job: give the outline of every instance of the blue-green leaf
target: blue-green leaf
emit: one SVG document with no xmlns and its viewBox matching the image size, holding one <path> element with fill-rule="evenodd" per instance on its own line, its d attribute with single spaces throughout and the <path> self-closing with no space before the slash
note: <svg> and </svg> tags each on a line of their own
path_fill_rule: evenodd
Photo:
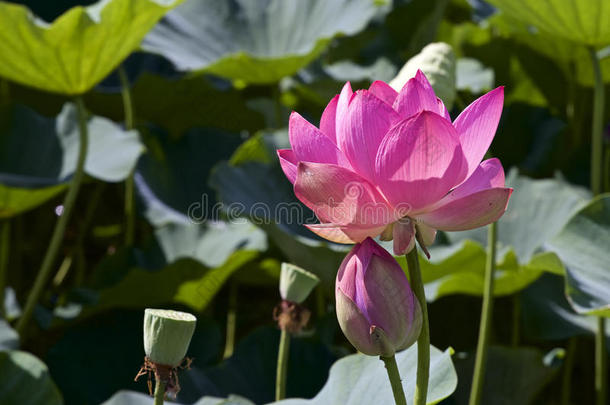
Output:
<svg viewBox="0 0 610 405">
<path fill-rule="evenodd" d="M 209 72 L 223 77 L 249 83 L 271 83 L 279 81 L 283 77 L 292 75 L 319 55 L 336 35 L 351 35 L 361 31 L 381 9 L 379 1 L 369 0 L 336 1 L 314 0 L 240 0 L 233 2 L 225 0 L 189 0 L 168 14 L 146 37 L 142 46 L 144 50 L 162 55 L 171 61 L 181 71 Z"/>
</svg>

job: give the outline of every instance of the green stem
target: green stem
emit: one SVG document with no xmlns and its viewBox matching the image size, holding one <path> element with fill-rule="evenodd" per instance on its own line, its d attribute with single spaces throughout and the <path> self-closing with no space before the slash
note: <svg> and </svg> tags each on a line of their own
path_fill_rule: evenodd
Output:
<svg viewBox="0 0 610 405">
<path fill-rule="evenodd" d="M 279 128 L 282 127 L 282 112 L 281 93 L 279 85 L 272 85 L 272 93 L 274 102 L 275 128 Z"/>
<path fill-rule="evenodd" d="M 497 223 L 492 223 L 488 229 L 488 248 L 485 272 L 485 277 L 482 308 L 474 372 L 469 401 L 469 405 L 478 405 L 481 399 L 483 388 L 485 369 L 486 365 L 490 331 L 492 320 L 493 306 L 494 278 L 496 257 L 497 233 Z"/>
<path fill-rule="evenodd" d="M 386 357 L 380 356 L 380 358 L 384 363 L 392 389 L 393 394 L 396 405 L 407 405 L 406 399 L 397 365 L 394 355 L 390 357 Z"/>
<path fill-rule="evenodd" d="M 290 334 L 286 330 L 282 330 L 280 338 L 278 356 L 277 362 L 276 385 L 276 402 L 284 398 L 285 398 L 286 388 L 286 380 L 288 359 L 289 355 L 290 339 Z"/>
<path fill-rule="evenodd" d="M 234 351 L 235 340 L 236 326 L 237 302 L 238 290 L 236 281 L 231 281 L 229 288 L 229 302 L 227 316 L 226 334 L 225 347 L 223 355 L 224 359 L 231 357 Z"/>
<path fill-rule="evenodd" d="M 594 74 L 594 88 L 593 105 L 592 128 L 591 171 L 591 189 L 594 195 L 600 194 L 603 186 L 602 181 L 603 157 L 603 125 L 604 103 L 604 84 L 599 59 L 594 48 L 589 48 L 590 55 Z M 595 379 L 595 383 L 598 405 L 605 405 L 606 395 L 606 382 L 607 368 L 606 364 L 607 356 L 605 344 L 605 319 L 601 317 L 598 320 L 598 327 L 596 335 L 595 354 L 595 368 L 596 372 Z"/>
<path fill-rule="evenodd" d="M 566 355 L 563 366 L 562 382 L 561 405 L 570 405 L 571 390 L 572 378 L 572 373 L 574 364 L 575 354 L 577 343 L 577 337 L 573 337 L 569 339 L 568 346 L 566 349 Z"/>
<path fill-rule="evenodd" d="M 596 363 L 595 361 L 596 368 L 595 383 L 596 391 L 597 405 L 606 405 L 607 387 L 606 388 L 607 376 L 607 365 L 605 324 L 605 317 L 598 317 L 598 326 L 595 338 L 596 356 Z"/>
<path fill-rule="evenodd" d="M 521 307 L 521 304 L 519 294 L 517 293 L 512 296 L 513 306 L 513 314 L 512 312 L 513 319 L 513 323 L 511 341 L 511 346 L 516 347 L 519 345 L 520 335 Z"/>
<path fill-rule="evenodd" d="M 154 405 L 163 405 L 164 403 L 165 389 L 166 385 L 160 378 L 156 378 L 156 382 L 154 394 Z"/>
<path fill-rule="evenodd" d="M 594 74 L 594 86 L 593 107 L 591 145 L 591 188 L 595 196 L 601 193 L 602 183 L 603 155 L 603 122 L 604 100 L 604 86 L 600 64 L 596 53 L 593 48 L 589 48 Z"/>
<path fill-rule="evenodd" d="M 135 229 L 135 195 L 134 172 L 132 171 L 126 179 L 125 182 L 125 216 L 126 220 L 125 243 L 128 246 L 133 246 Z M 125 127 L 128 131 L 134 128 L 134 112 L 133 103 L 130 90 L 130 84 L 127 75 L 123 66 L 122 65 L 118 68 L 118 72 L 121 83 L 121 90 L 124 112 Z"/>
<path fill-rule="evenodd" d="M 10 220 L 6 219 L 0 222 L 0 235 L 1 239 L 0 244 L 0 316 L 5 317 L 5 309 L 4 305 L 6 282 L 7 274 L 8 262 L 10 247 Z"/>
<path fill-rule="evenodd" d="M 414 405 L 425 405 L 427 402 L 427 397 L 429 377 L 430 359 L 430 343 L 429 324 L 426 297 L 419 264 L 419 257 L 417 251 L 417 246 L 406 255 L 410 279 L 411 286 L 420 304 L 422 312 L 422 327 L 420 335 L 418 339 L 418 353 L 417 376 L 414 398 Z"/>
<path fill-rule="evenodd" d="M 56 223 L 50 242 L 33 286 L 28 296 L 25 307 L 21 316 L 17 323 L 16 329 L 23 340 L 23 338 L 28 324 L 32 316 L 35 307 L 42 293 L 51 272 L 64 236 L 65 231 L 75 204 L 79 189 L 84 177 L 84 169 L 88 143 L 86 110 L 81 96 L 75 99 L 78 113 L 80 141 L 78 159 L 76 169 L 63 202 L 63 211 Z"/>
</svg>

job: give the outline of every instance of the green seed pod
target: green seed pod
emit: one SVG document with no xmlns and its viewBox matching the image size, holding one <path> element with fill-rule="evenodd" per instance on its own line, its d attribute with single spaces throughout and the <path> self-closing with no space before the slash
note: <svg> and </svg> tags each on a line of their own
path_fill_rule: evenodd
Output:
<svg viewBox="0 0 610 405">
<path fill-rule="evenodd" d="M 154 309 L 146 309 L 144 317 L 144 345 L 146 356 L 154 363 L 175 367 L 179 365 L 185 356 L 195 329 L 196 323 L 196 317 L 188 313 L 170 310 Z"/>
<path fill-rule="evenodd" d="M 279 288 L 282 299 L 300 304 L 307 298 L 313 289 L 319 282 L 319 278 L 315 275 L 301 268 L 289 263 L 282 263 L 280 278 L 280 284 Z"/>
<path fill-rule="evenodd" d="M 388 84 L 399 92 L 405 84 L 410 78 L 414 77 L 418 69 L 424 73 L 434 90 L 436 94 L 444 103 L 447 109 L 451 111 L 456 95 L 456 60 L 455 55 L 450 45 L 438 42 L 429 44 L 422 49 L 421 52 L 409 59 L 394 79 Z"/>
</svg>

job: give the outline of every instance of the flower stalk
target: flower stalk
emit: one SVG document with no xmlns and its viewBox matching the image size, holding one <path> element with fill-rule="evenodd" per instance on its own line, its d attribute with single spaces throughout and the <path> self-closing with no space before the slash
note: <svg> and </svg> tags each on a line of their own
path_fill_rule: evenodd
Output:
<svg viewBox="0 0 610 405">
<path fill-rule="evenodd" d="M 135 194 L 134 171 L 131 171 L 125 181 L 125 218 L 126 222 L 125 239 L 126 246 L 132 245 L 134 241 L 135 225 Z M 118 73 L 121 84 L 121 90 L 124 112 L 125 128 L 131 131 L 134 127 L 134 111 L 130 88 L 130 83 L 123 65 L 118 67 Z"/>
<path fill-rule="evenodd" d="M 599 58 L 595 49 L 591 47 L 589 49 L 594 75 L 593 115 L 592 120 L 591 148 L 591 189 L 595 197 L 602 192 L 603 182 L 602 178 L 603 160 L 603 120 L 605 99 L 604 85 Z M 607 357 L 605 341 L 605 319 L 599 316 L 597 327 L 595 342 L 595 385 L 597 404 L 602 405 L 606 404 Z"/>
<path fill-rule="evenodd" d="M 425 292 L 419 264 L 419 259 L 417 251 L 417 247 L 414 247 L 406 256 L 411 286 L 420 305 L 422 316 L 422 325 L 420 334 L 417 343 L 418 354 L 417 377 L 414 398 L 414 405 L 425 405 L 427 402 L 427 395 L 429 379 L 430 357 L 430 345 L 429 324 Z"/>
<path fill-rule="evenodd" d="M 407 405 L 406 399 L 401 380 L 395 357 L 394 355 L 390 357 L 386 357 L 380 356 L 380 358 L 384 363 L 391 385 L 394 398 L 396 405 Z"/>
<path fill-rule="evenodd" d="M 154 398 L 154 405 L 163 405 L 164 402 L 165 392 L 166 383 L 159 378 L 157 378 L 156 381 L 155 385 Z"/>
<path fill-rule="evenodd" d="M 281 331 L 278 354 L 276 378 L 276 393 L 275 397 L 277 401 L 285 398 L 286 394 L 286 386 L 287 368 L 289 355 L 290 341 L 290 333 L 286 329 L 282 329 Z"/>
<path fill-rule="evenodd" d="M 31 291 L 27 299 L 22 315 L 16 325 L 16 329 L 23 341 L 27 326 L 33 314 L 34 309 L 41 295 L 52 270 L 68 224 L 82 182 L 84 177 L 84 171 L 88 144 L 87 123 L 87 115 L 83 100 L 80 96 L 75 99 L 77 109 L 79 125 L 79 150 L 76 169 L 63 202 L 63 211 L 57 221 L 47 250 Z"/>
<path fill-rule="evenodd" d="M 480 324 L 479 333 L 473 378 L 470 395 L 469 405 L 477 405 L 481 402 L 489 342 L 489 337 L 492 320 L 494 294 L 494 282 L 496 263 L 497 223 L 495 222 L 488 227 L 488 246 L 483 297 L 483 301 Z"/>
</svg>

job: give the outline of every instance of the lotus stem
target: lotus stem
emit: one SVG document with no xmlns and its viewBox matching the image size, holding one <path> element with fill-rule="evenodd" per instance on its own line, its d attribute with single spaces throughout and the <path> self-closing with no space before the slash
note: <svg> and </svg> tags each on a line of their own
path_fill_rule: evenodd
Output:
<svg viewBox="0 0 610 405">
<path fill-rule="evenodd" d="M 594 195 L 601 194 L 602 184 L 603 154 L 603 128 L 604 94 L 604 86 L 600 64 L 595 49 L 589 48 L 594 75 L 593 113 L 592 120 L 591 149 L 591 189 Z"/>
<path fill-rule="evenodd" d="M 57 221 L 48 247 L 41 266 L 35 280 L 34 285 L 28 296 L 24 310 L 17 324 L 16 329 L 22 339 L 37 303 L 45 286 L 51 272 L 64 236 L 65 231 L 75 204 L 80 187 L 84 177 L 84 170 L 88 144 L 87 123 L 87 119 L 85 106 L 81 96 L 75 98 L 77 108 L 79 127 L 79 151 L 76 169 L 63 202 L 63 211 Z"/>
<path fill-rule="evenodd" d="M 135 219 L 135 196 L 134 171 L 132 171 L 125 180 L 125 217 L 126 221 L 125 240 L 125 246 L 132 246 L 134 241 Z M 130 89 L 130 83 L 123 65 L 118 67 L 118 72 L 121 84 L 121 90 L 124 112 L 125 127 L 128 131 L 134 128 L 134 112 L 132 99 Z"/>
<path fill-rule="evenodd" d="M 429 379 L 430 357 L 430 343 L 429 324 L 426 297 L 419 264 L 419 258 L 416 245 L 406 256 L 409 273 L 411 286 L 420 304 L 422 312 L 422 327 L 417 346 L 418 352 L 417 377 L 414 398 L 414 405 L 426 405 Z"/>
<path fill-rule="evenodd" d="M 488 351 L 490 330 L 492 322 L 493 305 L 494 297 L 494 276 L 496 264 L 497 223 L 493 222 L 488 229 L 488 244 L 482 308 L 474 372 L 469 401 L 469 405 L 476 405 L 480 404 L 483 388 L 484 378 Z"/>
<path fill-rule="evenodd" d="M 162 381 L 162 379 L 157 377 L 156 381 L 154 395 L 154 405 L 162 405 L 164 404 L 164 400 L 166 383 Z"/>
<path fill-rule="evenodd" d="M 566 349 L 566 355 L 563 366 L 562 383 L 561 405 L 570 405 L 571 390 L 572 378 L 572 374 L 574 363 L 576 347 L 577 347 L 577 337 L 571 337 L 568 342 L 568 346 Z"/>
<path fill-rule="evenodd" d="M 223 360 L 231 357 L 234 351 L 236 328 L 237 304 L 238 289 L 237 282 L 231 281 L 229 288 L 229 299 L 227 315 L 226 334 L 225 346 L 223 356 Z"/>
<path fill-rule="evenodd" d="M 290 333 L 286 330 L 282 328 L 280 338 L 278 356 L 277 362 L 276 385 L 276 401 L 278 401 L 285 398 L 286 388 L 286 381 L 288 360 L 289 356 L 290 338 Z"/>
<path fill-rule="evenodd" d="M 512 314 L 513 320 L 513 325 L 511 333 L 512 333 L 511 338 L 511 346 L 516 347 L 519 345 L 520 335 L 521 307 L 520 297 L 518 293 L 515 293 L 512 298 L 513 308 Z"/>
<path fill-rule="evenodd" d="M 600 194 L 602 189 L 603 149 L 603 126 L 604 100 L 605 90 L 599 58 L 594 48 L 590 47 L 589 49 L 594 75 L 593 116 L 592 115 L 591 156 L 591 189 L 594 196 Z M 595 385 L 597 401 L 597 405 L 602 405 L 606 404 L 606 382 L 607 368 L 606 363 L 607 357 L 605 341 L 605 319 L 599 316 L 598 321 L 595 343 Z"/>
<path fill-rule="evenodd" d="M 406 399 L 401 380 L 395 357 L 394 355 L 390 357 L 379 356 L 384 363 L 392 389 L 393 394 L 396 405 L 407 405 Z"/>
<path fill-rule="evenodd" d="M 595 365 L 596 365 L 595 381 L 597 405 L 606 405 L 607 387 L 606 389 L 607 375 L 607 360 L 606 347 L 605 324 L 605 317 L 598 317 L 598 326 L 595 337 L 596 359 Z"/>
<path fill-rule="evenodd" d="M 0 236 L 1 240 L 0 243 L 0 316 L 5 317 L 4 301 L 6 283 L 10 246 L 10 219 L 5 219 L 0 222 Z"/>
</svg>

